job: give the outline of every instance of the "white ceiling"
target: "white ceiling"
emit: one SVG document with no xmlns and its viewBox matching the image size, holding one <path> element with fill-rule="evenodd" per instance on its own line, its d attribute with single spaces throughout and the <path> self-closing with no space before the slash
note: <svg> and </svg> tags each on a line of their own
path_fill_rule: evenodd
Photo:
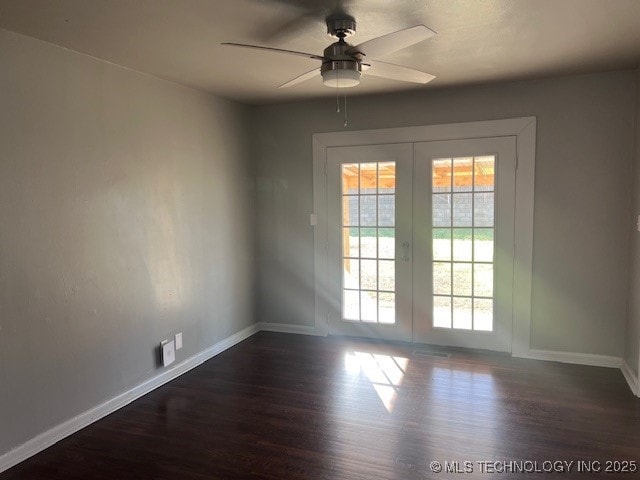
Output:
<svg viewBox="0 0 640 480">
<path fill-rule="evenodd" d="M 278 85 L 317 66 L 315 60 L 221 46 L 220 42 L 256 43 L 320 54 L 330 41 L 322 18 L 333 2 L 314 0 L 0 0 L 0 27 L 37 38 L 166 79 L 248 103 L 258 103 L 336 94 L 317 78 L 288 89 L 276 89 Z M 381 59 L 437 75 L 437 79 L 425 86 L 367 77 L 350 93 L 359 94 L 529 78 L 636 67 L 640 59 L 640 0 L 343 0 L 358 22 L 357 33 L 349 42 L 356 44 L 377 36 L 418 24 L 425 24 L 439 33 L 436 37 Z M 301 16 L 316 20 L 298 26 L 293 20 Z"/>
</svg>

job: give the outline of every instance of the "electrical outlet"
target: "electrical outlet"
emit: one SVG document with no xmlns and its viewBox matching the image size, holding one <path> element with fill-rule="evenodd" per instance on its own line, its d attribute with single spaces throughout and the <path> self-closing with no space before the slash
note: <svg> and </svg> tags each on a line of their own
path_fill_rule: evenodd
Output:
<svg viewBox="0 0 640 480">
<path fill-rule="evenodd" d="M 175 360 L 175 344 L 173 340 L 171 341 L 164 341 L 161 343 L 162 359 L 163 366 L 166 367 L 173 363 Z"/>
<path fill-rule="evenodd" d="M 175 349 L 178 350 L 182 348 L 183 344 L 183 339 L 181 331 L 180 333 L 175 334 Z"/>
</svg>

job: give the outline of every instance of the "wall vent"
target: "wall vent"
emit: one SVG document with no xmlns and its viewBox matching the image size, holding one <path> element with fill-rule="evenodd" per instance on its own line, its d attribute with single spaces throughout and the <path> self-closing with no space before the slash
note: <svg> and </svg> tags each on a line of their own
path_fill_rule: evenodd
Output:
<svg viewBox="0 0 640 480">
<path fill-rule="evenodd" d="M 412 354 L 414 356 L 427 357 L 446 358 L 450 358 L 451 354 L 450 353 L 425 350 L 414 350 Z"/>
</svg>

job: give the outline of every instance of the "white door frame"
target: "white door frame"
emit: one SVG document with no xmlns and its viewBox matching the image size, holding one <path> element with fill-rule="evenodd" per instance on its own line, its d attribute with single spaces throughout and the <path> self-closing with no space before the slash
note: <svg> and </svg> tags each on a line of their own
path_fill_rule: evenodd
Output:
<svg viewBox="0 0 640 480">
<path fill-rule="evenodd" d="M 530 345 L 532 265 L 535 163 L 536 117 L 519 118 L 452 124 L 407 127 L 375 130 L 322 133 L 313 135 L 313 201 L 317 224 L 314 230 L 314 279 L 315 301 L 315 329 L 318 334 L 327 335 L 328 331 L 329 293 L 328 263 L 327 188 L 326 168 L 328 147 L 368 145 L 398 143 L 408 143 L 506 136 L 516 136 L 516 184 L 513 295 L 513 333 L 511 351 L 514 356 L 523 356 L 529 353 Z"/>
</svg>

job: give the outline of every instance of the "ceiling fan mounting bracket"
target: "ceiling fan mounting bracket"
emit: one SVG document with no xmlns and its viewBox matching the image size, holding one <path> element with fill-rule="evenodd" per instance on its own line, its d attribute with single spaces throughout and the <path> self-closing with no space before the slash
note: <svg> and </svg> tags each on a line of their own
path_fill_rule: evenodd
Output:
<svg viewBox="0 0 640 480">
<path fill-rule="evenodd" d="M 327 32 L 328 34 L 339 39 L 343 39 L 355 34 L 356 28 L 356 21 L 352 16 L 345 14 L 337 14 L 333 15 L 326 16 Z"/>
</svg>

